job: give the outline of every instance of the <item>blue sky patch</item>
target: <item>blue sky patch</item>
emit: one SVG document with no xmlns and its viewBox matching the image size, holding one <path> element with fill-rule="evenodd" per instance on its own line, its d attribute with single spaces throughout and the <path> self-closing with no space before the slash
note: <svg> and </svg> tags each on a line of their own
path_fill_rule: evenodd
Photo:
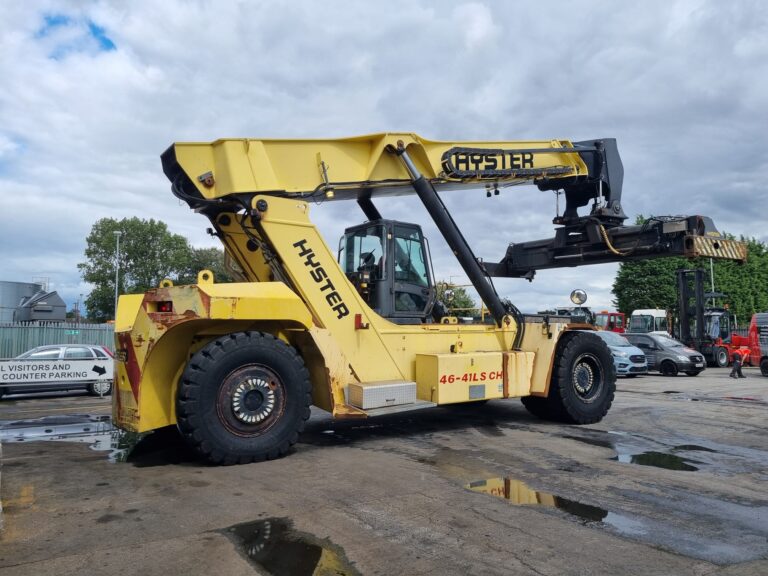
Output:
<svg viewBox="0 0 768 576">
<path fill-rule="evenodd" d="M 97 25 L 93 21 L 88 21 L 88 28 L 91 35 L 98 43 L 102 51 L 109 51 L 116 50 L 116 47 L 112 40 L 106 35 L 104 28 Z"/>
<path fill-rule="evenodd" d="M 105 29 L 91 20 L 77 20 L 65 14 L 48 14 L 43 16 L 43 24 L 34 35 L 36 39 L 49 38 L 54 43 L 48 57 L 58 61 L 71 52 L 94 52 L 94 48 L 97 52 L 109 52 L 117 49 L 115 43 L 108 37 Z M 68 28 L 72 31 L 78 31 L 77 37 L 73 38 L 71 34 L 66 36 L 67 40 L 56 42 L 56 31 Z"/>
<path fill-rule="evenodd" d="M 44 16 L 44 21 L 43 26 L 39 29 L 35 35 L 36 38 L 41 38 L 47 36 L 54 29 L 70 25 L 72 23 L 72 19 L 68 16 L 63 14 L 50 14 Z"/>
</svg>

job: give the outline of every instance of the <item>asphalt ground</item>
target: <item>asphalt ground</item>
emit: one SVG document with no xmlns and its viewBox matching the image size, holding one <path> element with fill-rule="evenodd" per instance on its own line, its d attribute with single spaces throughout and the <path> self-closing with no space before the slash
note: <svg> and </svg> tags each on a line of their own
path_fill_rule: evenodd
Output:
<svg viewBox="0 0 768 576">
<path fill-rule="evenodd" d="M 0 575 L 120 574 L 125 575 L 355 574 L 708 575 L 768 575 L 768 435 L 766 431 L 768 379 L 748 367 L 745 380 L 728 379 L 728 369 L 709 369 L 699 376 L 620 378 L 613 408 L 600 424 L 579 427 L 545 423 L 530 416 L 518 401 L 494 401 L 478 406 L 431 409 L 363 421 L 334 421 L 317 410 L 292 454 L 277 461 L 235 467 L 212 467 L 198 461 L 170 429 L 140 439 L 111 429 L 109 400 L 82 395 L 7 398 L 0 403 L 0 440 L 3 444 L 0 489 L 4 509 L 0 548 Z"/>
</svg>

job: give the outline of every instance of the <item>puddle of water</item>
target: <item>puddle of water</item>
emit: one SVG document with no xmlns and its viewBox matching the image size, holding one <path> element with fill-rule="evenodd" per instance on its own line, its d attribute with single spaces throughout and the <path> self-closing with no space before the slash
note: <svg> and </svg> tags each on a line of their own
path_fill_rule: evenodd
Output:
<svg viewBox="0 0 768 576">
<path fill-rule="evenodd" d="M 684 445 L 679 445 L 672 448 L 673 451 L 700 451 L 704 452 L 717 453 L 717 450 L 712 449 L 702 446 L 690 444 L 686 444 Z"/>
<path fill-rule="evenodd" d="M 360 575 L 346 557 L 342 549 L 326 539 L 319 539 L 309 534 L 298 532 L 293 529 L 289 520 L 282 518 L 272 518 L 233 526 L 223 532 L 232 539 L 252 564 L 272 575 L 279 576 L 308 576 L 314 574 L 344 576 L 355 576 Z"/>
<path fill-rule="evenodd" d="M 671 470 L 684 471 L 696 471 L 700 469 L 690 463 L 699 463 L 692 460 L 688 460 L 676 455 L 653 451 L 648 451 L 637 454 L 624 454 L 620 453 L 613 459 L 623 463 L 630 463 L 645 466 L 649 466 Z"/>
<path fill-rule="evenodd" d="M 504 499 L 514 505 L 534 505 L 559 509 L 578 519 L 582 524 L 609 530 L 618 534 L 695 558 L 722 565 L 734 564 L 766 557 L 768 550 L 768 527 L 764 520 L 768 507 L 751 502 L 731 502 L 681 492 L 672 498 L 638 494 L 640 501 L 649 502 L 664 512 L 659 518 L 636 515 L 626 515 L 533 489 L 519 480 L 501 477 L 493 477 L 464 484 L 465 489 Z"/>
<path fill-rule="evenodd" d="M 619 462 L 679 471 L 696 471 L 700 469 L 693 464 L 702 464 L 702 462 L 685 458 L 673 453 L 645 449 L 659 444 L 643 438 L 624 433 L 610 432 L 604 435 L 577 436 L 573 435 L 563 435 L 564 438 L 595 446 L 613 449 L 617 454 L 611 459 Z M 684 444 L 671 447 L 670 452 L 690 452 L 694 451 L 716 453 L 717 451 L 703 446 L 692 444 Z"/>
<path fill-rule="evenodd" d="M 50 416 L 37 419 L 27 419 L 0 423 L 0 442 L 21 442 L 44 441 L 70 442 L 87 444 L 91 450 L 108 452 L 107 457 L 110 462 L 124 462 L 146 434 L 127 432 L 113 427 L 109 415 L 78 414 L 77 415 Z"/>
<path fill-rule="evenodd" d="M 504 499 L 515 505 L 537 505 L 559 509 L 586 522 L 600 522 L 608 515 L 608 511 L 602 508 L 585 504 L 545 492 L 532 489 L 522 481 L 507 477 L 497 477 L 470 482 L 464 487 L 472 491 L 481 493 Z"/>
</svg>

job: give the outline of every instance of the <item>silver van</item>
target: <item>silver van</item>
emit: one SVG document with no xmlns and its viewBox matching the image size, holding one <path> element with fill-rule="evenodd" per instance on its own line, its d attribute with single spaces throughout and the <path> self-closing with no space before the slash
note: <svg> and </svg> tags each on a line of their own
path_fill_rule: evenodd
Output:
<svg viewBox="0 0 768 576">
<path fill-rule="evenodd" d="M 622 335 L 645 353 L 649 370 L 657 370 L 663 375 L 674 376 L 681 372 L 691 376 L 695 376 L 702 372 L 706 366 L 705 360 L 702 354 L 678 341 L 667 336 L 656 334 L 626 333 Z"/>
</svg>

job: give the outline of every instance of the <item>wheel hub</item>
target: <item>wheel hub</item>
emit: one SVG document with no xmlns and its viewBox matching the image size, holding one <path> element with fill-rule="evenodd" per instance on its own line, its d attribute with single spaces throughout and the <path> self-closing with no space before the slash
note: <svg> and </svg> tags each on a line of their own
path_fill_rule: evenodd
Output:
<svg viewBox="0 0 768 576">
<path fill-rule="evenodd" d="M 232 394 L 232 410 L 236 418 L 240 421 L 249 424 L 254 424 L 264 421 L 273 411 L 275 407 L 275 394 L 267 381 L 261 378 L 252 378 L 239 382 Z"/>
<path fill-rule="evenodd" d="M 107 382 L 98 382 L 94 384 L 93 388 L 96 393 L 102 395 L 106 394 L 109 390 L 110 384 Z"/>
<path fill-rule="evenodd" d="M 594 373 L 592 367 L 585 363 L 580 363 L 574 368 L 573 379 L 574 386 L 578 393 L 582 395 L 588 394 L 594 385 Z"/>
</svg>

